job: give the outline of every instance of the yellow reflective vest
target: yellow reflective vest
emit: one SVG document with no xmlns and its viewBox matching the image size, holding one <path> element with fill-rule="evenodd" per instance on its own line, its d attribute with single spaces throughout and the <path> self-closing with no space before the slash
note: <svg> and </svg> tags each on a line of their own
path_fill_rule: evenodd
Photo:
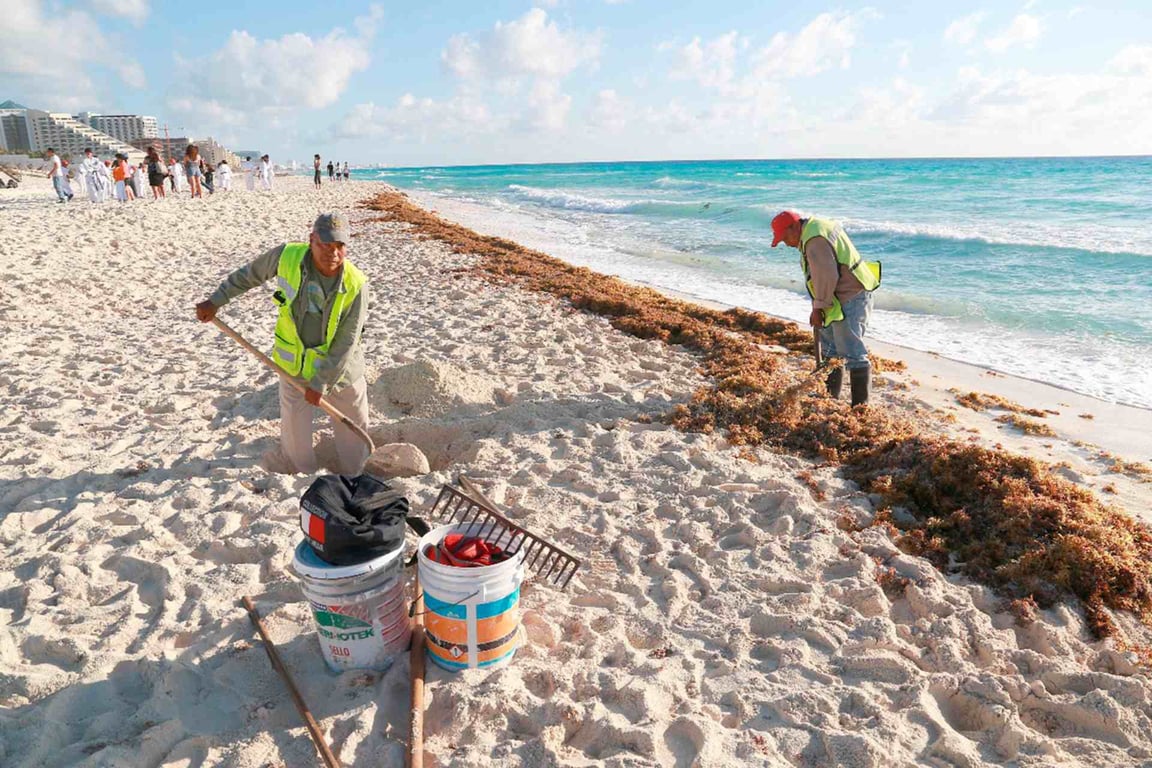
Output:
<svg viewBox="0 0 1152 768">
<path fill-rule="evenodd" d="M 809 296 L 814 297 L 813 286 L 807 259 L 804 253 L 807 243 L 814 237 L 824 237 L 832 246 L 838 263 L 846 266 L 863 286 L 865 290 L 871 292 L 880 286 L 882 267 L 881 262 L 867 262 L 862 259 L 840 223 L 829 219 L 809 218 L 803 226 L 800 241 L 801 263 Z M 843 311 L 838 299 L 834 297 L 832 307 L 824 309 L 824 322 L 825 326 L 844 318 Z"/>
<path fill-rule="evenodd" d="M 278 290 L 275 297 L 280 306 L 275 332 L 273 360 L 289 374 L 311 380 L 315 373 L 316 359 L 325 358 L 341 321 L 356 298 L 365 282 L 363 273 L 349 262 L 344 261 L 341 286 L 329 314 L 324 343 L 316 347 L 306 348 L 299 336 L 292 313 L 292 305 L 302 286 L 302 266 L 309 249 L 308 243 L 287 243 L 279 259 L 277 276 Z"/>
</svg>

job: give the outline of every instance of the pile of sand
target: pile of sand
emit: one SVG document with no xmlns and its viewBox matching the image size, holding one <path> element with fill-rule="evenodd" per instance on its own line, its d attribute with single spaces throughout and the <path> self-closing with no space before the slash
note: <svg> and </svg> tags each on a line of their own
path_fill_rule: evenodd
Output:
<svg viewBox="0 0 1152 768">
<path fill-rule="evenodd" d="M 462 406 L 475 405 L 487 405 L 493 403 L 496 386 L 484 376 L 466 372 L 447 362 L 422 360 L 383 371 L 369 387 L 369 401 L 381 411 L 384 404 L 406 415 L 422 418 L 433 418 L 441 416 Z"/>
</svg>

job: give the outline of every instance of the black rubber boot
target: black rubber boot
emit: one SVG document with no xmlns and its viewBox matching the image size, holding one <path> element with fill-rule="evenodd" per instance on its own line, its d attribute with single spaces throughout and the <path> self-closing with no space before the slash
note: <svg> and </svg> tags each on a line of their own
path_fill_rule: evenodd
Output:
<svg viewBox="0 0 1152 768">
<path fill-rule="evenodd" d="M 871 367 L 869 365 L 864 367 L 850 370 L 851 403 L 852 407 L 868 403 L 871 385 Z"/>
<path fill-rule="evenodd" d="M 828 394 L 834 399 L 839 398 L 842 390 L 843 378 L 843 373 L 844 369 L 841 365 L 834 370 L 827 376 L 826 383 Z"/>
</svg>

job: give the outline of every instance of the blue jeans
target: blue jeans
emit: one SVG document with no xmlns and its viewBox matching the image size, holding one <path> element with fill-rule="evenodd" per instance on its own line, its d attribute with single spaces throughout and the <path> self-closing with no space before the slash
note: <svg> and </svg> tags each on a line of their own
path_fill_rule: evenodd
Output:
<svg viewBox="0 0 1152 768">
<path fill-rule="evenodd" d="M 53 186 L 60 201 L 64 201 L 72 197 L 67 192 L 64 183 L 64 178 L 60 176 L 53 176 L 52 178 Z"/>
<path fill-rule="evenodd" d="M 864 337 L 873 305 L 873 296 L 871 292 L 862 291 L 842 305 L 844 318 L 820 329 L 823 353 L 826 358 L 841 357 L 846 359 L 845 367 L 850 370 L 864 368 L 869 365 Z"/>
</svg>

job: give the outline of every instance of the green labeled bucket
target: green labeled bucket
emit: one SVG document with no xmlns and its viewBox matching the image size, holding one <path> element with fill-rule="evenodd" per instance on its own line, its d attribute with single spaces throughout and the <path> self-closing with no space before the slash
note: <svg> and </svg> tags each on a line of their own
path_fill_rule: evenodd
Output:
<svg viewBox="0 0 1152 768">
<path fill-rule="evenodd" d="M 385 670 L 390 666 L 393 657 L 407 648 L 411 636 L 408 612 L 407 578 L 403 566 L 403 548 L 366 562 L 353 565 L 337 566 L 321 560 L 305 539 L 296 548 L 292 569 L 300 579 L 302 592 L 311 605 L 322 653 L 330 669 L 337 672 L 353 669 Z"/>
</svg>

